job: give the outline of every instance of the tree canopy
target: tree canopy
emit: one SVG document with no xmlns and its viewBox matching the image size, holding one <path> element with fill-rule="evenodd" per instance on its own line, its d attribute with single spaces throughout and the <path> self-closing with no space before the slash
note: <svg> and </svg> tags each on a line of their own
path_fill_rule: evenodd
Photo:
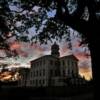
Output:
<svg viewBox="0 0 100 100">
<path fill-rule="evenodd" d="M 5 49 L 8 56 L 17 55 L 15 51 L 11 51 L 14 53 L 10 53 L 9 41 L 8 40 L 13 37 L 15 38 L 15 40 L 33 43 L 38 41 L 42 44 L 43 43 L 47 43 L 47 41 L 52 41 L 52 39 L 56 39 L 60 41 L 62 38 L 66 38 L 67 41 L 70 41 L 69 36 L 69 27 L 71 27 L 81 33 L 83 33 L 82 36 L 86 36 L 84 37 L 82 42 L 87 42 L 88 39 L 90 35 L 90 30 L 89 26 L 92 24 L 95 25 L 98 23 L 99 23 L 99 0 L 4 0 L 0 1 L 0 49 Z M 34 32 L 33 32 L 30 37 L 30 29 L 34 30 Z"/>
</svg>

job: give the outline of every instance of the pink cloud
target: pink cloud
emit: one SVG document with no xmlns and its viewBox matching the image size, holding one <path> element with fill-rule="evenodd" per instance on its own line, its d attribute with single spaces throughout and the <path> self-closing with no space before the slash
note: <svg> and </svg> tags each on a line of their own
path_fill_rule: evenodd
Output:
<svg viewBox="0 0 100 100">
<path fill-rule="evenodd" d="M 92 57 L 90 55 L 84 52 L 78 52 L 74 54 L 79 60 L 83 60 L 90 59 Z"/>
<path fill-rule="evenodd" d="M 45 50 L 41 45 L 34 43 L 30 46 L 31 49 L 35 49 L 42 52 Z"/>
<path fill-rule="evenodd" d="M 16 41 L 10 44 L 10 49 L 12 50 L 16 50 L 21 48 L 21 44 L 18 42 Z"/>
<path fill-rule="evenodd" d="M 22 56 L 23 57 L 28 57 L 28 53 L 19 49 L 20 50 L 17 50 L 18 55 Z"/>
</svg>

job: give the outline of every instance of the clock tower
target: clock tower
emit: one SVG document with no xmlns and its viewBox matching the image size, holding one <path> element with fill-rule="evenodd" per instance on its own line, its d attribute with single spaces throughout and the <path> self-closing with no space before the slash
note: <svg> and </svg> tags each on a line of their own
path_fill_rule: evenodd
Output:
<svg viewBox="0 0 100 100">
<path fill-rule="evenodd" d="M 55 42 L 51 47 L 51 55 L 55 56 L 56 57 L 60 57 L 59 49 L 59 45 Z"/>
</svg>

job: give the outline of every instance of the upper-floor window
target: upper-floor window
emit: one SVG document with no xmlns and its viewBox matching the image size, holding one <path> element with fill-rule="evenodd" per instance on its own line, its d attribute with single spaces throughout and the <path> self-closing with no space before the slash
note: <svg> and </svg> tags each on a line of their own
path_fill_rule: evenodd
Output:
<svg viewBox="0 0 100 100">
<path fill-rule="evenodd" d="M 56 69 L 55 72 L 55 76 L 59 76 L 60 75 L 60 71 Z"/>
<path fill-rule="evenodd" d="M 39 66 L 41 66 L 41 60 L 37 63 L 39 63 Z"/>
<path fill-rule="evenodd" d="M 41 77 L 41 69 L 39 72 L 39 73 Z"/>
<path fill-rule="evenodd" d="M 31 71 L 30 73 L 30 77 L 32 77 L 33 73 Z"/>
<path fill-rule="evenodd" d="M 36 67 L 36 63 L 33 63 L 33 67 Z"/>
<path fill-rule="evenodd" d="M 35 78 L 36 75 L 36 71 L 33 72 Z"/>
<path fill-rule="evenodd" d="M 50 72 L 50 76 L 53 76 L 53 70 L 51 68 Z"/>
<path fill-rule="evenodd" d="M 78 65 L 76 61 L 75 63 L 75 67 L 79 66 Z"/>
<path fill-rule="evenodd" d="M 45 69 L 43 69 L 43 76 L 45 76 Z"/>
<path fill-rule="evenodd" d="M 56 61 L 54 62 L 55 66 L 57 66 L 57 62 Z"/>
<path fill-rule="evenodd" d="M 51 59 L 50 61 L 50 65 L 53 65 L 53 61 Z"/>
<path fill-rule="evenodd" d="M 45 65 L 45 59 L 43 59 L 43 65 Z"/>
<path fill-rule="evenodd" d="M 36 67 L 40 66 L 39 65 L 39 63 L 37 61 Z"/>
<path fill-rule="evenodd" d="M 65 66 L 65 63 L 63 59 L 62 62 L 63 66 Z"/>
<path fill-rule="evenodd" d="M 73 63 L 69 60 L 67 60 L 67 65 L 70 66 L 71 66 L 71 63 Z"/>
<path fill-rule="evenodd" d="M 36 72 L 36 76 L 38 76 L 38 69 Z"/>
</svg>

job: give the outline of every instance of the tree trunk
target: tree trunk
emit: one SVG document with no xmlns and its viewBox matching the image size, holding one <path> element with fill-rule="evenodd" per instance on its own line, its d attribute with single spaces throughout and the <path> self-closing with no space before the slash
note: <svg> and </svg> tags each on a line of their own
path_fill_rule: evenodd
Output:
<svg viewBox="0 0 100 100">
<path fill-rule="evenodd" d="M 100 64 L 98 60 L 97 59 L 99 58 L 99 54 L 100 52 L 98 47 L 99 39 L 100 30 L 98 26 L 100 26 L 100 22 L 99 21 L 96 17 L 95 12 L 96 14 L 96 5 L 95 0 L 85 0 L 85 2 L 84 4 L 84 0 L 79 0 L 78 3 L 79 8 L 76 12 L 75 16 L 68 16 L 68 14 L 66 14 L 64 15 L 66 16 L 62 15 L 58 18 L 60 19 L 66 24 L 70 26 L 74 29 L 75 29 L 80 32 L 85 36 L 87 41 L 89 44 L 89 48 L 91 53 L 92 63 L 92 74 L 94 82 L 94 86 L 97 81 L 97 73 L 98 73 L 97 71 Z M 79 19 L 80 16 L 83 11 L 83 10 L 86 5 L 88 7 L 90 18 L 89 16 L 89 21 L 87 22 L 83 20 Z"/>
<path fill-rule="evenodd" d="M 89 39 L 89 45 L 90 43 L 89 47 L 91 52 L 92 64 L 92 69 L 94 82 L 97 83 L 98 78 L 97 80 L 97 74 L 99 74 L 98 70 L 99 71 L 100 62 L 99 59 L 100 55 L 98 54 L 100 54 L 100 50 L 99 45 L 100 39 L 99 35 L 100 33 L 100 29 L 98 27 L 99 24 L 95 25 L 93 26 L 95 27 L 91 27 L 91 37 Z"/>
<path fill-rule="evenodd" d="M 91 42 L 93 43 L 89 43 L 89 48 L 91 53 L 91 57 L 92 69 L 92 74 L 94 82 L 95 83 L 96 83 L 97 79 L 97 73 L 99 65 L 100 65 L 99 62 L 98 57 L 99 59 L 99 51 L 97 45 L 97 43 Z M 94 85 L 95 85 L 95 84 L 94 84 Z"/>
</svg>

